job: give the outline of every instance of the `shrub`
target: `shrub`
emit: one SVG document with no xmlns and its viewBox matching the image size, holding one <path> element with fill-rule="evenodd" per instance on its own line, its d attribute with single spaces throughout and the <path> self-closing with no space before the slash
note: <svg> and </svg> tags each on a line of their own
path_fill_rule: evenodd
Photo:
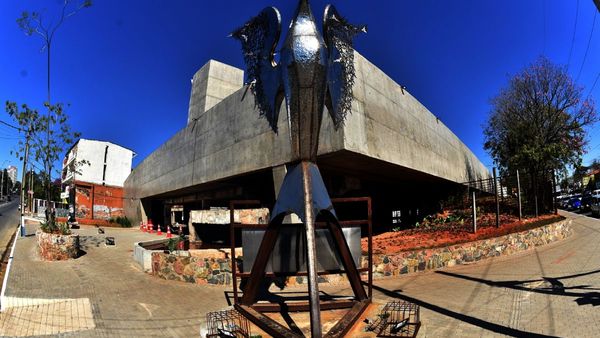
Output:
<svg viewBox="0 0 600 338">
<path fill-rule="evenodd" d="M 54 220 L 50 220 L 46 222 L 41 222 L 40 227 L 41 230 L 46 233 L 66 235 L 72 234 L 67 223 L 59 223 Z"/>
<path fill-rule="evenodd" d="M 169 252 L 171 253 L 177 250 L 178 245 L 180 241 L 180 239 L 178 238 L 170 238 L 167 243 L 167 247 Z"/>
<path fill-rule="evenodd" d="M 125 216 L 121 217 L 122 216 L 119 216 L 115 218 L 110 218 L 109 221 L 111 223 L 116 223 L 120 225 L 121 227 L 128 228 L 132 227 L 131 221 Z"/>
</svg>

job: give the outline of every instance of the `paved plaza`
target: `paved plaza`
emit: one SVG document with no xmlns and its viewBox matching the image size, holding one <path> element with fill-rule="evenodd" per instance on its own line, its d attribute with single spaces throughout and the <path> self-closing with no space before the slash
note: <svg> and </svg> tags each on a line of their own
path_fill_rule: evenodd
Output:
<svg viewBox="0 0 600 338">
<path fill-rule="evenodd" d="M 124 337 L 156 336 L 183 337 L 197 336 L 206 312 L 221 309 L 227 306 L 225 294 L 231 287 L 195 285 L 158 279 L 142 272 L 132 259 L 133 242 L 158 238 L 135 229 L 107 228 L 103 236 L 93 227 L 83 227 L 78 231 L 86 254 L 75 260 L 59 262 L 43 262 L 37 257 L 35 236 L 18 239 L 3 306 L 9 306 L 0 316 L 0 336 L 31 336 Z M 375 302 L 384 303 L 390 299 L 405 299 L 421 305 L 422 326 L 419 337 L 557 336 L 568 337 L 596 337 L 600 327 L 600 220 L 565 212 L 573 221 L 574 234 L 565 240 L 518 254 L 432 272 L 407 275 L 398 278 L 375 281 Z M 322 286 L 324 292 L 350 294 L 346 288 Z M 117 247 L 104 246 L 104 236 L 115 236 Z"/>
</svg>

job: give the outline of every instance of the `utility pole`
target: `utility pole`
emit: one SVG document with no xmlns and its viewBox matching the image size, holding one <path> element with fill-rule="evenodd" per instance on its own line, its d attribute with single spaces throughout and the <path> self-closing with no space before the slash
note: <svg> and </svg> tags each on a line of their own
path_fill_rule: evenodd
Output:
<svg viewBox="0 0 600 338">
<path fill-rule="evenodd" d="M 30 174 L 28 192 L 28 202 L 30 213 L 34 214 L 32 213 L 34 212 L 33 203 L 33 167 L 31 164 L 30 169 Z"/>
<path fill-rule="evenodd" d="M 23 169 L 22 173 L 21 192 L 20 201 L 21 207 L 20 206 L 21 215 L 21 237 L 25 236 L 24 212 L 25 191 L 26 169 L 29 152 L 29 144 L 32 128 L 31 124 L 27 131 L 26 137 L 25 148 L 25 152 L 23 160 Z"/>
</svg>

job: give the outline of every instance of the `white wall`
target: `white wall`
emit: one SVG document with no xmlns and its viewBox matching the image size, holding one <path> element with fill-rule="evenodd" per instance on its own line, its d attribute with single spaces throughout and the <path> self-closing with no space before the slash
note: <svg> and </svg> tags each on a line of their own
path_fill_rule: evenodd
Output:
<svg viewBox="0 0 600 338">
<path fill-rule="evenodd" d="M 133 152 L 130 150 L 109 142 L 81 139 L 69 154 L 67 164 L 73 160 L 78 161 L 86 160 L 90 165 L 84 164 L 78 168 L 79 173 L 75 174 L 75 180 L 85 182 L 101 185 L 116 186 L 122 187 L 125 180 L 131 171 Z M 106 173 L 103 180 L 104 164 L 105 151 L 106 153 Z M 72 176 L 67 174 L 67 180 Z"/>
</svg>

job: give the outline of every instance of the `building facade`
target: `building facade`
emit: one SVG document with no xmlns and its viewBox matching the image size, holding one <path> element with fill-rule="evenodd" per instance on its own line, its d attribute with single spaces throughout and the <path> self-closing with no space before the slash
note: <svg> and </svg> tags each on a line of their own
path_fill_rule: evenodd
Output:
<svg viewBox="0 0 600 338">
<path fill-rule="evenodd" d="M 259 199 L 264 207 L 272 207 L 286 171 L 285 163 L 290 162 L 291 155 L 286 108 L 282 107 L 278 124 L 279 133 L 273 133 L 266 119 L 259 117 L 252 91 L 243 85 L 243 70 L 210 59 L 195 75 L 192 85 L 187 125 L 147 157 L 134 169 L 125 182 L 125 210 L 128 217 L 135 221 L 151 219 L 156 223 L 168 224 L 174 207 L 184 209 L 182 222 L 189 223 L 190 211 L 227 207 L 231 199 Z M 336 131 L 326 111 L 321 128 L 317 161 L 330 197 L 370 196 L 373 200 L 373 217 L 377 225 L 391 224 L 394 212 L 402 213 L 403 223 L 435 207 L 434 203 L 450 191 L 462 187 L 460 183 L 491 177 L 489 171 L 464 143 L 441 121 L 400 85 L 358 53 L 355 53 L 356 80 L 354 84 L 352 110 L 343 126 Z"/>
<path fill-rule="evenodd" d="M 7 168 L 7 173 L 8 177 L 11 179 L 13 186 L 17 181 L 17 177 L 18 171 L 16 167 L 14 166 L 10 166 L 8 167 Z"/>
<path fill-rule="evenodd" d="M 119 216 L 123 216 L 123 187 L 125 180 L 131 171 L 132 159 L 135 155 L 133 151 L 110 142 L 94 140 L 80 139 L 71 148 L 67 153 L 63 161 L 62 180 L 64 192 L 63 197 L 68 198 L 74 209 L 75 217 L 79 219 L 108 219 Z"/>
</svg>

